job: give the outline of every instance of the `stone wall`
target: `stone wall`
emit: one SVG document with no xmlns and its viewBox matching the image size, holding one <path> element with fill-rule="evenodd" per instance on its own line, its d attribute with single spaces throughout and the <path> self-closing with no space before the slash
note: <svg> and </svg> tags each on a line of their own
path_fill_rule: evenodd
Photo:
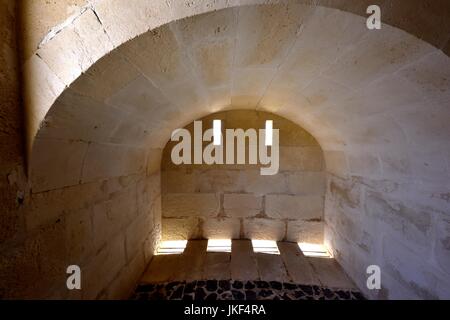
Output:
<svg viewBox="0 0 450 320">
<path fill-rule="evenodd" d="M 24 136 L 20 90 L 19 51 L 17 47 L 17 9 L 15 0 L 0 0 L 0 39 L 1 46 L 0 63 L 0 191 L 0 299 L 22 298 L 33 299 L 52 298 L 87 299 L 102 298 L 115 299 L 128 297 L 150 258 L 159 240 L 161 212 L 159 158 L 161 153 L 154 152 L 159 164 L 153 167 L 150 155 L 147 168 L 145 159 L 140 161 L 138 170 L 132 165 L 112 168 L 104 165 L 113 155 L 107 152 L 90 168 L 85 167 L 83 176 L 83 159 L 90 155 L 98 155 L 100 148 L 88 140 L 82 141 L 47 139 L 47 147 L 33 161 L 32 180 L 28 179 L 25 160 Z M 73 263 L 81 268 L 82 291 L 69 291 L 66 287 L 66 268 Z M 63 151 L 69 158 L 66 163 L 55 163 L 58 159 L 55 150 Z M 68 171 L 71 178 L 63 177 Z M 38 6 L 38 1 L 29 1 Z M 66 134 L 71 131 L 66 127 Z"/>
<path fill-rule="evenodd" d="M 278 174 L 271 176 L 261 176 L 260 165 L 175 165 L 171 160 L 171 151 L 176 142 L 169 142 L 163 152 L 162 169 L 163 229 L 162 238 L 175 240 L 201 238 L 214 239 L 237 239 L 241 238 L 256 239 L 284 240 L 317 243 L 323 243 L 323 211 L 325 187 L 325 178 L 323 154 L 319 145 L 311 135 L 295 124 L 281 117 L 269 113 L 246 110 L 234 110 L 213 114 L 201 119 L 204 130 L 211 128 L 213 119 L 222 119 L 222 129 L 264 129 L 266 120 L 273 120 L 275 129 L 280 129 L 280 166 Z M 186 127 L 193 134 L 193 123 Z M 248 142 L 245 156 L 248 160 Z"/>
<path fill-rule="evenodd" d="M 450 297 L 450 275 L 449 244 L 450 227 L 448 199 L 449 182 L 443 179 L 418 184 L 411 178 L 394 179 L 390 176 L 369 177 L 356 174 L 354 167 L 351 163 L 350 168 L 339 173 L 329 171 L 325 207 L 325 241 L 339 262 L 353 279 L 366 296 L 375 299 L 446 299 Z M 378 265 L 381 269 L 382 290 L 368 290 L 366 285 L 367 275 L 364 271 L 371 265 Z M 348 163 L 346 157 L 342 157 L 343 163 Z M 328 161 L 335 164 L 336 157 Z"/>
<path fill-rule="evenodd" d="M 28 151 L 32 150 L 36 137 L 64 134 L 63 147 L 80 140 L 92 145 L 88 177 L 94 177 L 104 158 L 117 159 L 100 173 L 103 177 L 82 184 L 111 178 L 128 168 L 127 148 L 118 148 L 110 152 L 104 147 L 116 142 L 140 143 L 167 141 L 168 133 L 160 134 L 239 101 L 245 107 L 277 113 L 299 124 L 313 134 L 323 147 L 329 175 L 325 219 L 325 237 L 334 254 L 363 290 L 367 265 L 376 263 L 382 267 L 383 290 L 366 292 L 369 297 L 449 297 L 448 194 L 450 189 L 449 108 L 450 78 L 448 1 L 383 1 L 383 29 L 369 32 L 365 26 L 367 1 L 286 1 L 286 6 L 247 6 L 208 14 L 155 30 L 159 26 L 182 18 L 238 4 L 233 1 L 204 0 L 192 2 L 178 1 L 139 1 L 139 5 L 131 6 L 126 1 L 24 0 L 23 5 L 26 44 L 23 64 L 25 84 L 23 94 L 27 109 Z M 17 150 L 20 146 L 17 71 L 14 61 L 14 1 L 2 1 L 2 58 L 7 57 L 2 65 L 1 87 L 2 91 L 1 126 L 2 151 L 1 198 L 3 212 L 0 274 L 5 287 L 1 296 L 28 296 L 26 284 L 41 279 L 36 272 L 44 263 L 36 248 L 48 251 L 52 243 L 41 236 L 52 233 L 26 229 L 25 219 L 30 190 L 23 173 L 23 154 Z M 78 171 L 66 168 L 81 168 L 83 156 L 78 157 L 74 166 L 67 148 L 55 149 L 57 156 L 48 166 L 54 168 L 52 185 L 62 183 L 61 190 L 77 184 Z M 72 89 L 90 97 L 107 99 L 119 91 L 118 108 L 77 108 L 75 113 L 66 113 L 65 104 L 54 102 Z M 131 116 L 118 123 L 113 141 L 106 139 L 103 124 L 111 124 L 111 115 L 126 107 Z M 50 145 L 37 142 L 32 160 L 52 149 Z M 52 115 L 63 115 L 54 132 L 47 125 Z M 280 1 L 247 0 L 244 4 L 275 3 Z M 216 65 L 219 55 L 228 59 L 229 64 Z M 135 120 L 153 119 L 146 127 Z M 143 111 L 141 102 L 155 107 Z M 170 103 L 166 103 L 157 89 L 161 89 Z M 144 139 L 152 127 L 151 139 Z M 171 103 L 179 104 L 177 114 Z M 85 110 L 95 110 L 95 117 Z M 339 10 L 323 8 L 321 4 Z"/>
<path fill-rule="evenodd" d="M 25 232 L 24 209 L 28 190 L 25 172 L 25 160 L 23 140 L 22 109 L 20 98 L 20 77 L 17 41 L 17 11 L 16 0 L 0 0 L 0 7 L 0 285 L 0 299 L 5 293 L 5 285 L 15 277 L 13 272 L 9 272 L 11 261 L 7 258 L 11 254 L 21 254 L 17 250 L 23 245 L 22 238 Z"/>
<path fill-rule="evenodd" d="M 49 298 L 90 299 L 101 298 L 114 299 L 127 297 L 151 258 L 159 240 L 160 228 L 160 172 L 149 175 L 141 174 L 112 178 L 53 190 L 30 194 L 25 207 L 25 220 L 26 230 L 16 247 L 12 247 L 6 252 L 2 252 L 2 262 L 1 266 L 2 284 L 0 296 L 4 298 Z M 66 287 L 66 268 L 70 265 L 77 265 L 81 267 L 82 290 L 69 291 Z"/>
</svg>

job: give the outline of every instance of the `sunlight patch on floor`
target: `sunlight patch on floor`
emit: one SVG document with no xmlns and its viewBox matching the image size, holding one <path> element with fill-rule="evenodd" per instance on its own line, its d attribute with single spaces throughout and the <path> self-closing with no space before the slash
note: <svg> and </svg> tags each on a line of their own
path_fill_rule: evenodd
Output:
<svg viewBox="0 0 450 320">
<path fill-rule="evenodd" d="M 232 243 L 231 239 L 210 239 L 209 241 L 208 239 L 207 252 L 231 252 L 231 243 Z"/>
<path fill-rule="evenodd" d="M 252 240 L 253 251 L 256 253 L 272 254 L 276 255 L 280 255 L 280 254 L 276 241 L 268 240 Z"/>
<path fill-rule="evenodd" d="M 305 256 L 312 257 L 328 258 L 332 258 L 331 254 L 330 253 L 325 246 L 320 244 L 304 243 L 298 243 L 300 249 L 303 253 Z"/>
<path fill-rule="evenodd" d="M 185 249 L 187 244 L 187 240 L 174 240 L 170 241 L 162 241 L 160 244 L 156 253 L 156 255 L 164 255 L 177 254 L 181 254 L 183 253 Z"/>
</svg>

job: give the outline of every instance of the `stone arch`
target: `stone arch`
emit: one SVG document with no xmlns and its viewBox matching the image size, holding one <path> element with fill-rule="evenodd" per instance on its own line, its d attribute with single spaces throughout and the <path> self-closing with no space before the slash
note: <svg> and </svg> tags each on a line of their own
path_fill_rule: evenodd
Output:
<svg viewBox="0 0 450 320">
<path fill-rule="evenodd" d="M 116 0 L 108 0 L 92 2 L 83 0 L 66 0 L 52 6 L 38 2 L 21 2 L 21 22 L 23 26 L 23 51 L 25 87 L 25 104 L 27 111 L 27 149 L 30 153 L 35 135 L 39 129 L 40 124 L 57 97 L 62 93 L 65 87 L 69 85 L 99 59 L 124 43 L 148 31 L 170 22 L 196 15 L 226 8 L 264 4 L 302 4 L 313 7 L 328 7 L 359 15 L 366 16 L 367 2 L 353 1 L 344 3 L 338 0 L 322 0 L 316 3 L 309 0 L 295 1 L 264 0 L 230 1 L 220 1 L 200 0 L 189 3 L 177 1 L 140 1 L 133 7 Z M 428 4 L 403 0 L 394 3 L 382 1 L 377 3 L 387 14 L 382 17 L 386 24 L 402 29 L 442 50 L 448 55 L 450 40 L 445 36 L 450 29 L 445 14 L 448 3 L 443 0 Z"/>
<path fill-rule="evenodd" d="M 433 288 L 433 284 L 448 279 L 448 249 L 444 246 L 448 221 L 446 194 L 449 187 L 448 115 L 450 62 L 448 56 L 435 47 L 403 31 L 386 24 L 380 32 L 368 33 L 363 17 L 337 10 L 300 4 L 276 5 L 269 8 L 248 6 L 223 10 L 166 25 L 169 21 L 229 6 L 229 2 L 201 2 L 199 6 L 188 7 L 175 1 L 169 11 L 162 2 L 151 2 L 151 7 L 128 8 L 115 7 L 107 1 L 88 8 L 72 22 L 47 39 L 25 64 L 30 156 L 30 177 L 35 198 L 62 189 L 100 184 L 109 197 L 121 188 L 138 198 L 137 188 L 144 188 L 151 199 L 140 199 L 143 211 L 149 201 L 158 202 L 158 166 L 162 148 L 173 130 L 209 113 L 227 108 L 251 108 L 274 112 L 301 125 L 315 136 L 324 150 L 329 178 L 325 210 L 326 238 L 335 255 L 363 288 L 366 264 L 380 264 L 387 270 L 385 294 L 391 297 L 448 297 L 448 286 Z M 226 61 L 227 45 L 231 46 L 237 13 L 243 22 L 230 62 L 218 66 L 211 57 L 222 54 L 221 62 Z M 421 273 L 430 268 L 433 272 L 431 279 L 411 279 L 408 275 L 400 276 L 398 269 L 403 267 Z M 41 211 L 37 210 L 28 223 L 42 225 Z M 143 23 L 142 16 L 159 12 L 158 19 Z M 155 242 L 157 237 L 152 230 L 140 238 Z M 158 208 L 155 204 L 152 224 L 158 230 Z M 106 13 L 109 8 L 120 8 L 127 16 Z M 135 256 L 125 257 L 127 269 L 134 261 Z M 109 279 L 96 289 L 94 296 L 98 296 Z M 252 43 L 255 30 L 265 32 Z M 226 28 L 217 35 L 217 22 Z M 413 266 L 402 265 L 403 261 L 414 261 Z M 59 150 L 56 156 L 47 156 L 55 149 Z M 131 246 L 136 239 L 124 238 Z M 267 24 L 265 19 L 284 23 Z M 143 224 L 137 219 L 131 227 Z M 130 29 L 126 27 L 129 20 L 134 23 Z M 179 61 L 196 61 L 184 65 Z M 129 19 L 136 15 L 142 19 Z M 268 24 L 275 28 L 264 29 Z"/>
</svg>

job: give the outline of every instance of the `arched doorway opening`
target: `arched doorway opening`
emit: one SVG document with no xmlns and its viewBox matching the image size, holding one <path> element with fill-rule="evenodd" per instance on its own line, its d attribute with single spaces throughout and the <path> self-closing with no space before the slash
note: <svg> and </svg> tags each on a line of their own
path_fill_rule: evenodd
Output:
<svg viewBox="0 0 450 320">
<path fill-rule="evenodd" d="M 384 290 L 366 292 L 370 297 L 446 297 L 450 286 L 433 284 L 447 282 L 448 252 L 445 240 L 447 236 L 448 144 L 448 91 L 449 58 L 440 50 L 399 29 L 386 25 L 378 34 L 367 31 L 363 17 L 320 6 L 285 4 L 231 8 L 163 25 L 157 29 L 140 26 L 130 34 L 140 36 L 132 40 L 122 32 L 109 39 L 114 45 L 102 47 L 86 43 L 87 48 L 103 48 L 89 53 L 90 57 L 71 60 L 62 54 L 71 29 L 65 29 L 49 39 L 27 63 L 28 89 L 31 194 L 26 219 L 28 237 L 25 250 L 41 245 L 41 255 L 27 251 L 40 267 L 27 273 L 37 281 L 35 288 L 23 288 L 23 295 L 49 297 L 50 288 L 57 287 L 55 295 L 70 297 L 63 284 L 67 264 L 76 262 L 85 269 L 89 291 L 82 294 L 82 298 L 115 297 L 132 285 L 144 268 L 160 238 L 161 208 L 160 167 L 162 151 L 172 131 L 208 114 L 228 108 L 262 110 L 282 116 L 310 131 L 323 148 L 328 182 L 324 210 L 325 240 L 335 256 L 360 287 L 364 288 L 367 264 L 378 264 L 386 270 Z M 87 10 L 75 22 L 76 37 L 89 34 L 81 31 L 96 19 L 93 10 Z M 72 68 L 60 63 L 61 59 L 83 63 Z M 422 276 L 426 269 L 430 277 Z"/>
</svg>

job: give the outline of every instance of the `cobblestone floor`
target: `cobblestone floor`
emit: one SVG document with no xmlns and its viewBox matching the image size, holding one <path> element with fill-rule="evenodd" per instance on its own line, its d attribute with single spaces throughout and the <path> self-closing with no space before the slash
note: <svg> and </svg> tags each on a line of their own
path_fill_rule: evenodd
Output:
<svg viewBox="0 0 450 320">
<path fill-rule="evenodd" d="M 131 299 L 136 300 L 202 300 L 210 301 L 219 300 L 363 300 L 364 298 L 359 292 L 346 290 L 332 289 L 317 286 L 305 285 L 301 285 L 290 283 L 283 283 L 276 281 L 254 281 L 212 280 L 201 281 L 185 282 L 173 282 L 157 284 L 142 284 L 138 285 Z"/>
</svg>

